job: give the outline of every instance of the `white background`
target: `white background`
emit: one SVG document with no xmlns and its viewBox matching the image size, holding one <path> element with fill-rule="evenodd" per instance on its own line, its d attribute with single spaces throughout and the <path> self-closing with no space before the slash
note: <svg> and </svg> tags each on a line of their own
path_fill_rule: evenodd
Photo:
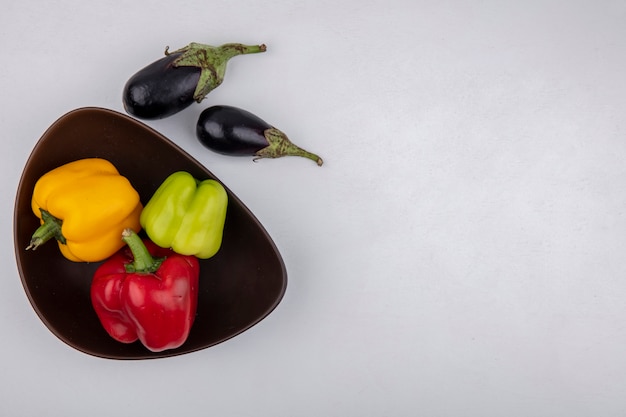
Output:
<svg viewBox="0 0 626 417">
<path fill-rule="evenodd" d="M 622 0 L 466 1 L 442 0 L 332 1 L 276 0 L 146 1 L 21 1 L 6 2 L 0 15 L 0 121 L 2 140 L 0 299 L 0 416 L 157 416 L 180 415 L 233 417 L 526 416 L 622 416 L 626 414 L 626 119 L 626 3 Z M 193 41 L 217 45 L 228 42 L 267 43 L 267 53 L 231 59 L 225 82 L 202 103 L 163 121 L 147 123 L 180 145 L 226 183 L 258 217 L 278 245 L 288 269 L 289 283 L 284 300 L 269 317 L 244 334 L 215 347 L 179 357 L 148 361 L 115 361 L 95 358 L 72 349 L 52 335 L 30 307 L 16 270 L 12 234 L 12 210 L 19 177 L 32 148 L 48 126 L 67 111 L 88 105 L 123 111 L 120 94 L 125 81 L 140 68 L 161 57 L 166 45 L 177 49 Z M 202 147 L 194 136 L 196 118 L 203 109 L 216 103 L 241 106 L 285 131 L 293 141 L 325 158 L 323 168 L 301 157 L 259 161 L 218 156 Z"/>
</svg>

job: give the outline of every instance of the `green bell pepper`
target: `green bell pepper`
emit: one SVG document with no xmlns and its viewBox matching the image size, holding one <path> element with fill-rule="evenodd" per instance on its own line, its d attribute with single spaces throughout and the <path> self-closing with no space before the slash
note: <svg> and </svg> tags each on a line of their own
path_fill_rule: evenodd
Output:
<svg viewBox="0 0 626 417">
<path fill-rule="evenodd" d="M 140 223 L 150 239 L 160 247 L 169 248 L 182 255 L 194 255 L 199 258 L 206 259 L 216 254 L 221 245 L 228 201 L 228 197 L 224 188 L 219 182 L 209 179 L 200 182 L 187 172 L 180 171 L 172 174 L 164 180 L 144 208 L 140 216 Z"/>
</svg>

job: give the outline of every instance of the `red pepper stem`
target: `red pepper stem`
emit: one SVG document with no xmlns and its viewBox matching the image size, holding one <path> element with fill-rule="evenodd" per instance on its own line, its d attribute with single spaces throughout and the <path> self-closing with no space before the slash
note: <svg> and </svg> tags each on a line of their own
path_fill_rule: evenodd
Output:
<svg viewBox="0 0 626 417">
<path fill-rule="evenodd" d="M 157 271 L 165 258 L 153 258 L 137 233 L 129 228 L 125 228 L 122 234 L 122 239 L 129 247 L 133 255 L 133 262 L 125 265 L 127 272 L 144 273 L 153 273 Z"/>
</svg>

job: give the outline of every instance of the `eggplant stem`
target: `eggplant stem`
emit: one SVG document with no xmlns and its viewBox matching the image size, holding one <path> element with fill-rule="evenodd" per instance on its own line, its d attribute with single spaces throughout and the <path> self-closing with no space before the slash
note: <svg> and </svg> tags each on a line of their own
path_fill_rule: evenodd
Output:
<svg viewBox="0 0 626 417">
<path fill-rule="evenodd" d="M 298 156 L 307 158 L 313 160 L 318 166 L 322 166 L 323 162 L 322 158 L 315 154 L 303 149 L 290 141 L 286 134 L 278 129 L 272 127 L 264 131 L 264 136 L 268 142 L 268 146 L 256 152 L 254 160 L 255 161 L 262 158 L 276 158 L 284 156 Z"/>
<path fill-rule="evenodd" d="M 217 47 L 193 42 L 188 45 L 173 52 L 169 52 L 169 47 L 166 47 L 165 52 L 166 56 L 177 53 L 181 54 L 173 62 L 174 67 L 180 67 L 184 66 L 200 68 L 200 78 L 196 87 L 193 98 L 199 103 L 205 98 L 208 93 L 219 86 L 224 79 L 227 63 L 232 57 L 239 55 L 265 52 L 267 48 L 265 44 L 255 45 L 246 45 L 238 43 L 228 43 Z"/>
</svg>

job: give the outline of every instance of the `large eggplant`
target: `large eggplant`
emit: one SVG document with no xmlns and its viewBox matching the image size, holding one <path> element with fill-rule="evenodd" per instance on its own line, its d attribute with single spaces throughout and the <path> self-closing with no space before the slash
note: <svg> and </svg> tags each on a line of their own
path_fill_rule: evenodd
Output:
<svg viewBox="0 0 626 417">
<path fill-rule="evenodd" d="M 144 119 L 161 119 L 172 115 L 191 105 L 194 101 L 201 102 L 209 92 L 218 87 L 223 81 L 228 60 L 233 57 L 238 55 L 262 52 L 266 50 L 265 45 L 245 45 L 237 43 L 225 44 L 217 47 L 195 43 L 191 43 L 185 47 L 172 52 L 165 48 L 165 56 L 140 70 L 129 79 L 124 88 L 123 95 L 123 104 L 126 111 L 133 116 Z"/>
<path fill-rule="evenodd" d="M 196 134 L 199 141 L 206 147 L 218 153 L 234 156 L 254 156 L 255 161 L 261 158 L 276 158 L 284 156 L 299 156 L 311 159 L 320 166 L 324 163 L 319 156 L 305 150 L 292 143 L 284 133 L 250 112 L 233 106 L 218 105 L 207 108 L 200 114 L 196 128 Z"/>
</svg>

